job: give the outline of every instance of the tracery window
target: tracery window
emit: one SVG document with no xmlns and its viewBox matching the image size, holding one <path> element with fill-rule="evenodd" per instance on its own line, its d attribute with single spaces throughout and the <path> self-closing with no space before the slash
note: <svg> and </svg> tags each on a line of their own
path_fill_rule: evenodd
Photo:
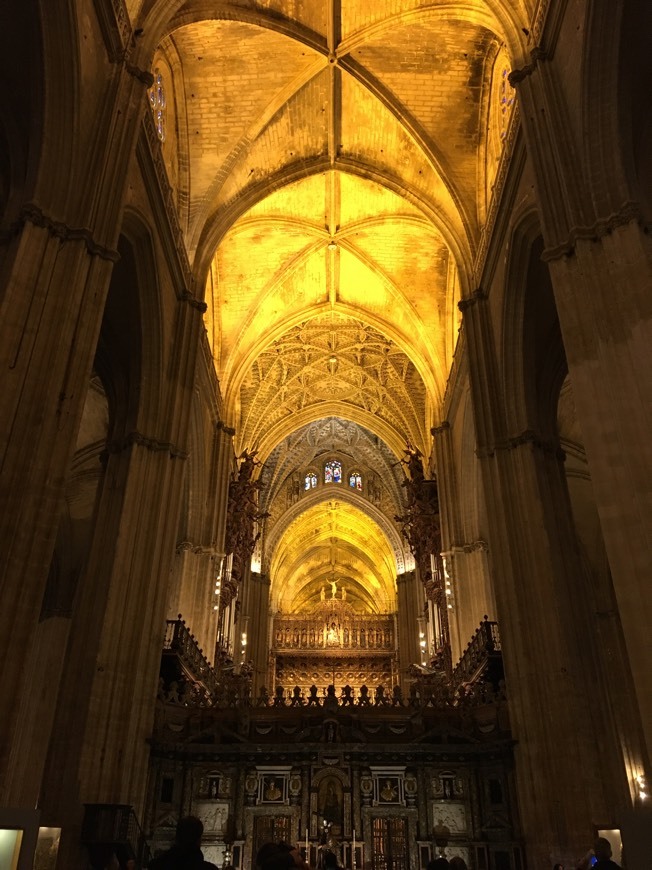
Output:
<svg viewBox="0 0 652 870">
<path fill-rule="evenodd" d="M 341 463 L 336 460 L 331 460 L 325 464 L 324 471 L 324 483 L 341 483 L 342 477 L 342 470 Z"/>
<path fill-rule="evenodd" d="M 149 101 L 154 117 L 155 124 L 158 136 L 161 142 L 164 142 L 166 137 L 166 98 L 164 84 L 162 75 L 158 69 L 154 73 L 154 82 L 148 93 Z"/>
<path fill-rule="evenodd" d="M 317 486 L 317 475 L 312 472 L 308 472 L 305 477 L 305 490 L 307 491 Z"/>
<path fill-rule="evenodd" d="M 349 483 L 350 487 L 362 492 L 362 475 L 356 471 L 352 471 L 349 476 Z"/>
</svg>

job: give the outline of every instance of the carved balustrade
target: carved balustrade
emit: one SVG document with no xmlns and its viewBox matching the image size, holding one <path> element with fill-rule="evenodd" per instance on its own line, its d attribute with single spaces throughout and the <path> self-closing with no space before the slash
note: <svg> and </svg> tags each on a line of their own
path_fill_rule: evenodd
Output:
<svg viewBox="0 0 652 870">
<path fill-rule="evenodd" d="M 391 651 L 395 649 L 394 618 L 384 619 L 368 615 L 346 616 L 342 621 L 328 620 L 320 616 L 287 615 L 274 618 L 273 641 L 274 650 L 279 653 L 288 651 L 323 650 Z"/>
<path fill-rule="evenodd" d="M 215 671 L 199 647 L 194 637 L 179 614 L 178 620 L 167 620 L 163 652 L 175 654 L 178 658 L 182 666 L 195 681 L 202 684 L 209 695 L 215 696 L 218 690 L 218 681 Z"/>
<path fill-rule="evenodd" d="M 487 671 L 493 663 L 502 663 L 501 642 L 497 622 L 490 621 L 486 615 L 471 639 L 460 659 L 453 669 L 452 676 L 453 684 L 457 686 L 475 681 Z"/>
</svg>

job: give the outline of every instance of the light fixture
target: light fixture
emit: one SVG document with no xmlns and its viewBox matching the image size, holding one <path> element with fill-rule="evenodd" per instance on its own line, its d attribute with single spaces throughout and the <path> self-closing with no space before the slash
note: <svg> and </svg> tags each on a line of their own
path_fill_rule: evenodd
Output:
<svg viewBox="0 0 652 870">
<path fill-rule="evenodd" d="M 646 800 L 648 796 L 647 789 L 647 784 L 646 780 L 645 775 L 639 775 L 635 777 L 635 782 L 638 794 L 638 798 L 641 800 Z"/>
<path fill-rule="evenodd" d="M 332 251 L 336 250 L 338 246 L 336 241 L 333 239 L 331 239 L 328 244 L 328 250 Z"/>
</svg>

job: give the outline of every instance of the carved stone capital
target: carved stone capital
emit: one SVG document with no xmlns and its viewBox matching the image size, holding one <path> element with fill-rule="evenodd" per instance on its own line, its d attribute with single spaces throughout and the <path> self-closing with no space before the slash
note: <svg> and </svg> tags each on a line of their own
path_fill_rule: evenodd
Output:
<svg viewBox="0 0 652 870">
<path fill-rule="evenodd" d="M 207 304 L 204 302 L 196 299 L 190 292 L 186 290 L 181 293 L 179 297 L 179 301 L 187 303 L 193 308 L 203 314 L 207 311 Z"/>
<path fill-rule="evenodd" d="M 531 446 L 544 453 L 554 456 L 563 461 L 567 455 L 557 444 L 543 440 L 532 430 L 526 430 L 514 436 L 496 442 L 492 445 L 486 445 L 478 447 L 476 454 L 479 458 L 492 458 L 496 452 L 500 451 L 513 450 L 525 445 Z"/>
<path fill-rule="evenodd" d="M 571 257 L 574 253 L 577 241 L 582 240 L 598 241 L 619 227 L 624 226 L 632 222 L 641 220 L 641 210 L 639 204 L 628 200 L 618 210 L 603 218 L 600 218 L 590 226 L 584 225 L 578 225 L 571 228 L 567 240 L 545 249 L 542 255 L 542 259 L 547 262 L 553 261 L 565 257 Z"/>
<path fill-rule="evenodd" d="M 470 308 L 480 301 L 485 301 L 488 299 L 488 295 L 484 289 L 480 287 L 473 291 L 470 296 L 460 300 L 458 303 L 458 307 L 461 312 L 464 313 Z"/>
<path fill-rule="evenodd" d="M 217 555 L 217 551 L 214 546 L 210 545 L 209 546 L 198 544 L 191 541 L 185 540 L 177 543 L 175 551 L 178 555 L 182 552 L 191 552 L 195 555 L 208 555 L 213 556 Z"/>
<path fill-rule="evenodd" d="M 178 458 L 185 459 L 189 456 L 187 451 L 170 442 L 151 437 L 137 431 L 132 431 L 123 438 L 108 445 L 107 449 L 109 453 L 118 453 L 133 446 L 141 446 L 153 452 L 168 452 L 171 458 Z"/>
<path fill-rule="evenodd" d="M 118 252 L 99 243 L 93 238 L 90 230 L 82 227 L 71 227 L 64 223 L 53 219 L 44 213 L 39 206 L 32 202 L 26 204 L 21 211 L 20 216 L 13 225 L 10 232 L 15 235 L 27 222 L 45 229 L 54 237 L 63 242 L 83 241 L 89 254 L 116 263 L 120 258 Z"/>
<path fill-rule="evenodd" d="M 442 435 L 446 431 L 450 430 L 450 423 L 447 421 L 443 421 L 439 426 L 435 426 L 431 427 L 431 435 L 436 436 Z"/>
<path fill-rule="evenodd" d="M 232 437 L 236 435 L 236 430 L 228 426 L 222 421 L 218 420 L 215 425 L 215 428 L 219 431 L 223 431 L 227 435 Z"/>
<path fill-rule="evenodd" d="M 521 82 L 535 71 L 540 61 L 546 60 L 548 56 L 546 49 L 541 46 L 535 46 L 530 53 L 531 58 L 531 62 L 519 69 L 512 70 L 508 77 L 510 85 L 515 88 L 517 84 Z"/>
<path fill-rule="evenodd" d="M 125 56 L 124 61 L 125 69 L 128 73 L 146 86 L 146 88 L 151 88 L 154 82 L 154 78 L 151 72 L 143 70 L 129 62 Z"/>
</svg>

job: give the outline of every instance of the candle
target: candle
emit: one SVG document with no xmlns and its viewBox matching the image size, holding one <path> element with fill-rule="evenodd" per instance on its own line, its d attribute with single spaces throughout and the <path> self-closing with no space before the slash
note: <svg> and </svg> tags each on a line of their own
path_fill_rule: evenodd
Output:
<svg viewBox="0 0 652 870">
<path fill-rule="evenodd" d="M 356 833 L 354 828 L 353 831 L 352 854 L 351 866 L 352 864 L 352 870 L 355 870 L 356 864 L 355 847 L 356 849 Z"/>
<path fill-rule="evenodd" d="M 305 833 L 305 859 L 307 863 L 309 860 L 309 846 L 308 829 L 306 826 Z"/>
</svg>

